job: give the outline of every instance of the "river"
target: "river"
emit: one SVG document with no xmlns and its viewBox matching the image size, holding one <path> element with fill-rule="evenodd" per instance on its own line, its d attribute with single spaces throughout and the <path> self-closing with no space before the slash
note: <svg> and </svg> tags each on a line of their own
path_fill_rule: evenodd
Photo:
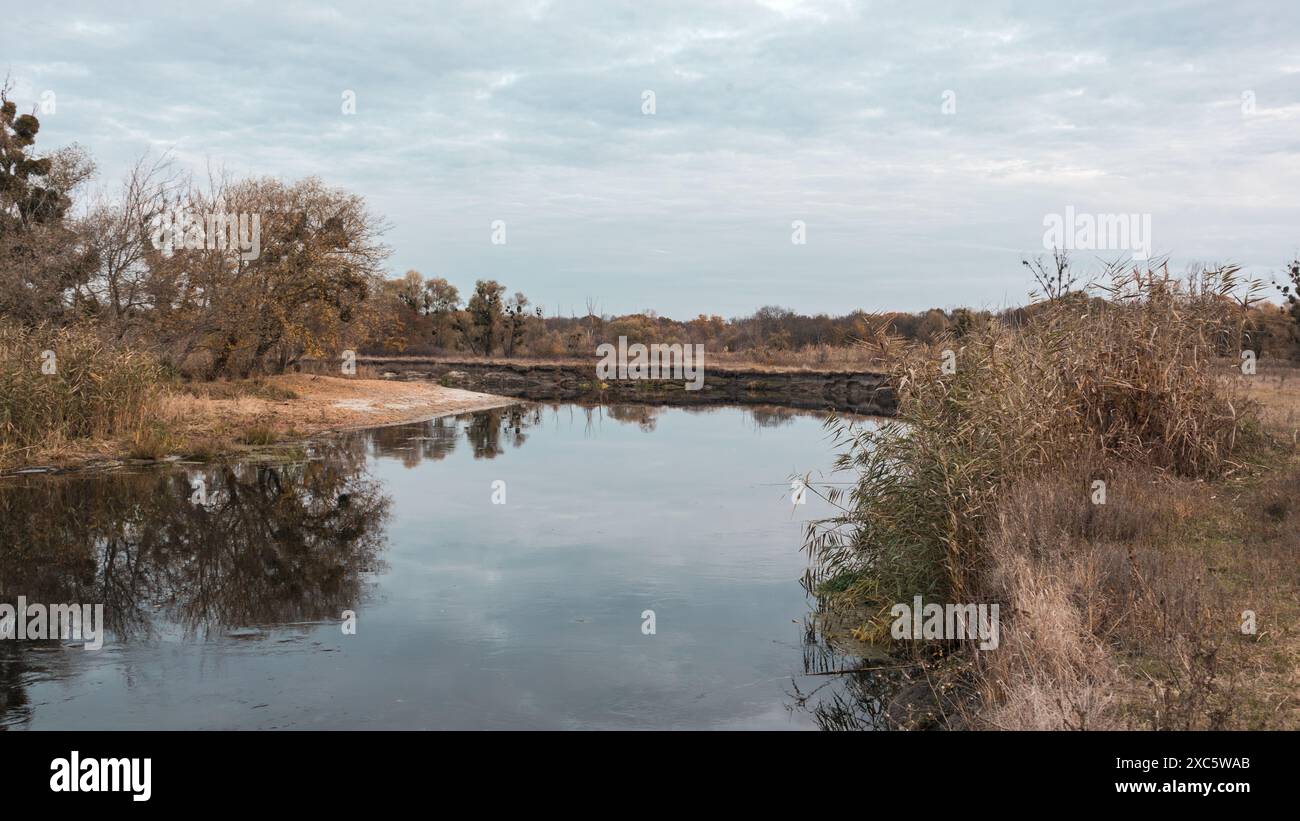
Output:
<svg viewBox="0 0 1300 821">
<path fill-rule="evenodd" d="M 0 600 L 103 603 L 108 630 L 103 649 L 89 650 L 72 641 L 0 640 L 0 727 L 42 729 L 562 729 L 810 729 L 839 723 L 826 715 L 847 697 L 838 678 L 810 674 L 855 661 L 836 657 L 809 626 L 815 603 L 801 587 L 803 522 L 829 512 L 815 493 L 793 505 L 790 475 L 827 470 L 835 457 L 820 414 L 772 408 L 524 405 L 326 437 L 282 459 L 17 478 L 0 484 Z"/>
</svg>

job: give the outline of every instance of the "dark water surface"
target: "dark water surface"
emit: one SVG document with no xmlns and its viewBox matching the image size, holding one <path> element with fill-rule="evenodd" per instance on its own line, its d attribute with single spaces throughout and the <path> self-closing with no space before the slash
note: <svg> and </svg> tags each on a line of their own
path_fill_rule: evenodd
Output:
<svg viewBox="0 0 1300 821">
<path fill-rule="evenodd" d="M 811 492 L 806 505 L 791 505 L 790 474 L 828 469 L 834 456 L 819 415 L 769 409 L 564 405 L 526 405 L 350 434 L 312 444 L 306 457 L 279 464 L 204 465 L 62 477 L 32 476 L 0 483 L 0 601 L 104 603 L 110 632 L 103 650 L 88 651 L 64 641 L 0 641 L 0 728 L 395 728 L 811 728 L 827 724 L 826 699 L 839 700 L 837 678 L 804 675 L 840 662 L 810 637 L 807 620 L 814 605 L 802 588 L 801 522 L 828 512 Z M 344 635 L 341 619 L 347 609 L 356 613 L 356 635 Z M 646 610 L 654 610 L 655 635 L 641 631 Z M 496 481 L 504 482 L 505 504 L 492 504 Z"/>
</svg>

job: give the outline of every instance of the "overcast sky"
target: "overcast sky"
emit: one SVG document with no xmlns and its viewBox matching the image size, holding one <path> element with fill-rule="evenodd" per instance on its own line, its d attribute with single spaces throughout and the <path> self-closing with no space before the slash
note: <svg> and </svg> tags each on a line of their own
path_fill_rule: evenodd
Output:
<svg viewBox="0 0 1300 821">
<path fill-rule="evenodd" d="M 1269 277 L 1300 247 L 1300 4 L 1293 2 L 992 3 L 712 2 L 350 3 L 262 2 L 8 4 L 0 37 L 0 68 L 13 74 L 14 97 L 25 110 L 52 90 L 56 111 L 42 117 L 42 146 L 79 142 L 93 152 L 107 186 L 143 151 L 168 152 L 188 166 L 294 178 L 313 175 L 361 194 L 390 222 L 391 269 L 446 277 L 466 292 L 477 278 L 494 278 L 554 311 L 583 313 L 589 296 L 608 314 L 652 309 L 669 316 L 740 315 L 770 303 L 810 312 L 1020 304 L 1030 288 L 1020 259 L 1043 251 L 1044 217 L 1065 212 L 1150 214 L 1154 252 L 1170 254 L 1173 266 L 1230 261 Z M 494 220 L 505 221 L 506 244 L 491 243 Z M 806 244 L 791 243 L 795 220 L 806 224 Z M 344 91 L 355 93 L 355 114 L 342 113 Z M 654 114 L 643 113 L 645 90 L 654 92 Z M 1083 263 L 1116 253 L 1078 252 Z"/>
</svg>

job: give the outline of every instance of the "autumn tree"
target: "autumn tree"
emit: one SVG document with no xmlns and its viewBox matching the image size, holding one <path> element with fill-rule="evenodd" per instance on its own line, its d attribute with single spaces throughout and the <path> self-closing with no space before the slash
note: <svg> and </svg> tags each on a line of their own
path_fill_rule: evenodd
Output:
<svg viewBox="0 0 1300 821">
<path fill-rule="evenodd" d="M 418 270 L 408 270 L 404 276 L 385 283 L 387 305 L 383 310 L 387 314 L 383 319 L 385 330 L 382 334 L 386 348 L 404 350 L 408 345 L 427 346 L 450 350 L 457 346 L 459 332 L 455 322 L 455 313 L 461 305 L 458 290 L 445 279 L 438 277 L 425 278 Z"/>
<path fill-rule="evenodd" d="M 504 309 L 504 331 L 503 338 L 506 357 L 513 356 L 517 347 L 523 340 L 528 318 L 527 308 L 529 304 L 527 297 L 520 292 L 516 292 L 506 303 Z M 541 312 L 539 307 L 536 317 L 541 318 Z"/>
<path fill-rule="evenodd" d="M 368 210 L 362 197 L 329 187 L 315 177 L 291 184 L 273 179 L 247 180 L 191 195 L 187 206 L 210 227 L 214 216 L 225 216 L 231 225 L 248 225 L 240 230 L 244 244 L 207 238 L 207 247 L 176 249 L 167 260 L 176 305 L 180 314 L 181 362 L 193 355 L 206 356 L 208 376 L 279 372 L 305 356 L 322 357 L 359 344 L 375 335 L 383 262 L 389 251 L 380 241 L 385 226 Z M 255 226 L 260 226 L 254 248 L 248 246 Z"/>
<path fill-rule="evenodd" d="M 73 301 L 82 311 L 100 317 L 105 328 L 114 338 L 134 343 L 159 339 L 159 326 L 173 308 L 174 287 L 163 275 L 160 253 L 152 241 L 156 226 L 178 194 L 190 187 L 188 178 L 174 170 L 169 159 L 144 156 L 136 161 L 123 180 L 116 196 L 99 198 L 90 204 L 83 220 L 83 232 L 96 264 L 92 278 L 74 289 Z"/>
<path fill-rule="evenodd" d="M 471 350 L 484 356 L 490 356 L 498 340 L 503 314 L 503 296 L 507 288 L 493 280 L 478 280 L 475 285 L 475 290 L 467 304 L 467 322 L 463 323 L 461 329 L 465 339 Z"/>
<path fill-rule="evenodd" d="M 401 279 L 397 281 L 397 295 L 401 302 L 411 310 L 422 315 L 426 312 L 426 295 L 424 287 L 424 278 L 419 271 L 412 269 L 407 271 Z"/>
<path fill-rule="evenodd" d="M 434 346 L 445 349 L 453 349 L 456 345 L 457 330 L 454 319 L 455 315 L 461 304 L 458 289 L 444 278 L 438 277 L 430 277 L 424 283 L 424 302 L 426 315 L 429 319 L 429 328 L 430 340 Z"/>
<path fill-rule="evenodd" d="M 42 156 L 36 156 L 35 143 L 41 125 L 34 113 L 19 115 L 16 103 L 9 98 L 10 84 L 6 81 L 0 85 L 0 314 L 29 325 L 47 321 L 68 321 L 68 291 L 90 279 L 96 261 L 71 213 L 73 191 L 93 175 L 94 166 L 80 148 L 73 146 Z"/>
</svg>

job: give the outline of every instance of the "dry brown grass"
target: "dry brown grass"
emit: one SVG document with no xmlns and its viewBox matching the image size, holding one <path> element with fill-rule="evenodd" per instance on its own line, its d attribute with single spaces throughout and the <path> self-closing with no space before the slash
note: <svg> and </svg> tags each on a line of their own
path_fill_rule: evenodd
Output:
<svg viewBox="0 0 1300 821">
<path fill-rule="evenodd" d="M 259 377 L 254 379 L 240 380 L 192 381 L 184 383 L 177 389 L 177 393 L 203 399 L 237 399 L 246 397 L 274 401 L 292 400 L 298 398 L 297 394 L 277 380 Z"/>
<path fill-rule="evenodd" d="M 823 344 L 808 346 L 794 350 L 768 348 L 736 352 L 706 351 L 706 361 L 722 366 L 740 368 L 748 367 L 824 371 L 846 371 L 879 370 L 885 368 L 885 359 L 877 350 L 858 344 L 835 346 Z"/>
<path fill-rule="evenodd" d="M 1110 478 L 1106 505 L 1095 505 L 1080 487 L 1088 477 L 1022 485 L 1008 495 L 989 534 L 990 568 L 983 588 L 1006 604 L 1000 651 L 975 655 L 986 708 L 979 718 L 990 726 L 1011 729 L 1069 729 L 1140 728 L 1163 729 L 1286 728 L 1300 727 L 1295 673 L 1300 665 L 1300 533 L 1300 512 L 1280 490 L 1300 479 L 1296 467 L 1284 467 L 1232 483 L 1214 484 L 1131 470 Z M 1242 612 L 1255 611 L 1259 632 L 1242 634 Z"/>
<path fill-rule="evenodd" d="M 162 369 L 152 357 L 107 342 L 92 328 L 25 328 L 0 324 L 0 467 L 24 464 L 52 453 L 66 453 L 86 448 L 90 443 L 122 437 L 139 438 L 148 418 L 152 402 L 162 384 Z"/>
<path fill-rule="evenodd" d="M 1259 362 L 1255 375 L 1240 375 L 1237 363 L 1225 362 L 1224 369 L 1250 398 L 1262 407 L 1261 417 L 1264 423 L 1276 432 L 1294 440 L 1300 427 L 1300 368 L 1293 363 L 1264 360 Z"/>
<path fill-rule="evenodd" d="M 1123 726 L 1120 706 L 1129 683 L 1120 663 L 1124 655 L 1163 658 L 1163 638 L 1197 635 L 1202 606 L 1185 598 L 1202 593 L 1199 585 L 1188 584 L 1192 563 L 1160 563 L 1164 556 L 1156 546 L 1174 518 L 1172 509 L 1159 498 L 1176 490 L 1153 477 L 1128 474 L 1111 479 L 1106 505 L 1091 503 L 1086 474 L 1075 481 L 1034 482 L 1012 490 L 1000 508 L 987 542 L 990 554 L 988 575 L 981 589 L 1007 603 L 1001 652 L 977 655 L 988 709 L 982 717 L 994 726 L 1010 729 L 1102 729 Z"/>
<path fill-rule="evenodd" d="M 171 455 L 208 459 L 282 441 L 298 439 L 325 431 L 391 424 L 507 404 L 516 400 L 446 387 L 430 383 L 291 374 L 247 380 L 185 384 L 164 390 L 160 386 L 140 412 L 139 423 L 120 435 L 79 440 L 76 447 L 49 447 L 33 449 L 24 463 L 74 465 L 88 461 L 117 458 L 159 459 Z"/>
<path fill-rule="evenodd" d="M 500 405 L 514 401 L 495 396 L 443 387 L 432 383 L 289 374 L 242 382 L 200 383 L 163 397 L 157 417 L 177 434 L 182 450 L 188 454 L 203 453 L 203 442 L 218 442 L 217 452 L 237 449 L 236 444 L 259 446 L 325 431 L 396 423 L 433 417 L 440 414 Z"/>
<path fill-rule="evenodd" d="M 1243 694 L 1235 667 L 1264 662 L 1238 632 L 1241 611 L 1297 599 L 1296 573 L 1279 573 L 1275 558 L 1296 548 L 1281 529 L 1244 547 L 1253 524 L 1239 508 L 1292 516 L 1282 498 L 1260 505 L 1250 482 L 1286 453 L 1265 437 L 1248 390 L 1216 356 L 1232 321 L 1231 276 L 1179 283 L 1162 272 L 1132 271 L 1112 282 L 1107 304 L 1067 299 L 1042 306 L 1018 329 L 989 324 L 940 345 L 954 351 L 955 372 L 944 372 L 934 349 L 915 349 L 895 370 L 900 399 L 900 417 L 873 430 L 838 428 L 847 449 L 839 467 L 858 471 L 859 481 L 846 492 L 827 493 L 843 515 L 809 527 L 808 547 L 815 564 L 810 579 L 826 599 L 881 612 L 918 594 L 932 601 L 1001 603 L 1003 634 L 998 650 L 977 654 L 969 644 L 948 644 L 954 654 L 974 658 L 973 680 L 985 706 L 975 723 L 1012 728 L 1091 728 L 1135 726 L 1175 729 L 1294 724 L 1294 709 L 1265 695 L 1294 651 L 1295 608 L 1271 612 L 1268 623 L 1283 634 L 1271 680 L 1262 676 Z M 1106 504 L 1092 502 L 1094 480 L 1107 482 Z"/>
</svg>

